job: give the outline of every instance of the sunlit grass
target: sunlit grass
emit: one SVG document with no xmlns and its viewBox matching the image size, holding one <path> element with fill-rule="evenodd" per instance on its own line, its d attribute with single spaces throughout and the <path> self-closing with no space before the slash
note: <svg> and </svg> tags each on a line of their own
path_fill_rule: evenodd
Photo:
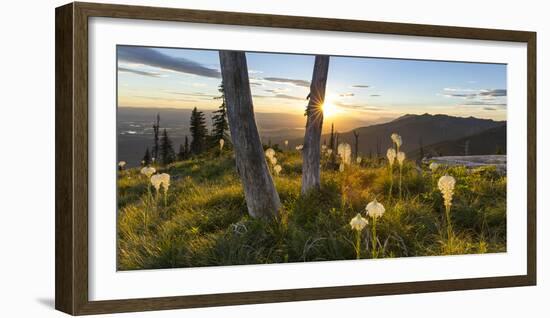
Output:
<svg viewBox="0 0 550 318">
<path fill-rule="evenodd" d="M 376 257 L 380 258 L 502 252 L 506 250 L 506 177 L 498 174 L 495 169 L 487 168 L 470 171 L 461 167 L 448 168 L 440 167 L 433 173 L 426 167 L 419 172 L 413 162 L 405 161 L 402 168 L 402 199 L 398 200 L 398 187 L 392 188 L 386 160 L 363 158 L 360 165 L 353 163 L 342 172 L 322 160 L 321 191 L 301 196 L 301 153 L 295 149 L 275 154 L 282 169 L 274 182 L 281 199 L 282 207 L 277 220 L 270 222 L 252 219 L 248 216 L 241 185 L 231 152 L 202 157 L 175 163 L 165 168 L 157 167 L 158 172 L 171 174 L 171 184 L 165 203 L 153 204 L 147 192 L 148 179 L 136 169 L 127 169 L 119 172 L 118 189 L 118 268 L 122 270 L 181 267 L 337 260 L 373 257 L 373 246 L 377 247 Z M 375 199 L 383 204 L 386 210 L 382 218 L 377 219 L 375 245 L 369 225 L 358 234 L 350 228 L 350 220 L 360 213 L 365 217 L 365 205 Z M 446 173 L 457 179 L 450 216 L 453 227 L 453 245 L 449 249 L 445 224 L 445 207 L 436 181 Z"/>
</svg>

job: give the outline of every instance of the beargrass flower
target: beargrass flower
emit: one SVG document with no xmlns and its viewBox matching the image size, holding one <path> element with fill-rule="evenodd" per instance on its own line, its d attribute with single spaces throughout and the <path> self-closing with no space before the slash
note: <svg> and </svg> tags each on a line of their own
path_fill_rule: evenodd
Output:
<svg viewBox="0 0 550 318">
<path fill-rule="evenodd" d="M 277 164 L 278 165 L 273 166 L 275 167 L 273 168 L 276 175 L 277 176 L 279 176 L 280 172 L 281 172 L 282 168 L 281 166 Z"/>
<path fill-rule="evenodd" d="M 438 187 L 443 196 L 445 208 L 447 227 L 447 238 L 450 244 L 452 244 L 452 236 L 453 238 L 451 219 L 450 215 L 450 211 L 452 203 L 452 199 L 454 192 L 456 181 L 453 176 L 445 175 L 439 178 Z"/>
<path fill-rule="evenodd" d="M 361 250 L 360 246 L 361 242 L 361 233 L 368 223 L 368 219 L 362 217 L 360 213 L 359 213 L 353 218 L 352 218 L 349 224 L 353 231 L 355 231 L 356 237 L 355 247 L 356 257 L 358 259 L 360 259 L 360 254 Z"/>
<path fill-rule="evenodd" d="M 118 166 L 120 170 L 124 170 L 124 168 L 126 164 L 126 162 L 124 161 L 120 161 L 118 164 Z"/>
<path fill-rule="evenodd" d="M 223 138 L 219 140 L 219 142 L 220 152 L 221 152 L 224 146 L 225 141 L 224 140 Z"/>
<path fill-rule="evenodd" d="M 339 155 L 341 159 L 344 164 L 349 165 L 351 162 L 351 155 L 352 151 L 351 150 L 351 146 L 347 143 L 341 143 L 340 145 L 339 143 L 337 150 Z"/>
<path fill-rule="evenodd" d="M 301 151 L 303 149 L 303 145 L 299 144 L 301 145 L 296 146 L 295 148 L 297 151 Z"/>
<path fill-rule="evenodd" d="M 396 157 L 399 164 L 399 197 L 401 200 L 402 194 L 402 174 L 403 164 L 405 160 L 406 156 L 405 153 L 400 151 L 400 152 L 397 153 Z"/>
<path fill-rule="evenodd" d="M 357 164 L 361 164 L 362 160 L 362 157 L 358 156 L 356 159 Z"/>
<path fill-rule="evenodd" d="M 395 143 L 397 150 L 398 153 L 402 144 L 402 140 L 401 136 L 396 133 L 394 133 L 390 136 L 394 144 Z"/>
<path fill-rule="evenodd" d="M 384 206 L 375 199 L 366 205 L 366 215 L 371 217 L 373 222 L 372 223 L 372 258 L 378 258 L 377 241 L 378 243 L 376 228 L 377 219 L 382 217 L 385 212 Z"/>
<path fill-rule="evenodd" d="M 394 148 L 389 148 L 387 151 L 386 155 L 388 160 L 389 165 L 390 185 L 389 192 L 389 196 L 391 197 L 393 185 L 393 165 L 396 158 L 397 154 Z"/>
<path fill-rule="evenodd" d="M 275 156 L 275 150 L 271 148 L 267 148 L 265 152 L 265 156 L 270 159 Z"/>
<path fill-rule="evenodd" d="M 433 172 L 435 172 L 440 166 L 439 164 L 435 162 L 431 162 L 429 166 L 429 169 Z"/>
<path fill-rule="evenodd" d="M 149 178 L 156 172 L 156 169 L 153 167 L 143 167 L 140 171 L 140 173 L 144 175 Z"/>
</svg>

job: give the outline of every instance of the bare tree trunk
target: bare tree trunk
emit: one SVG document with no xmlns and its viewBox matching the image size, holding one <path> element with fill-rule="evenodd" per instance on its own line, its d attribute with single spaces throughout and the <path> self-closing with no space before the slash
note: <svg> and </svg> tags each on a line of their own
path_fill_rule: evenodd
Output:
<svg viewBox="0 0 550 318">
<path fill-rule="evenodd" d="M 280 199 L 268 169 L 261 141 L 258 132 L 254 114 L 251 92 L 249 82 L 245 52 L 220 51 L 220 61 L 227 108 L 228 121 L 232 139 L 237 167 L 243 185 L 248 211 L 251 216 L 257 218 L 272 218 L 277 216 L 280 205 Z"/>
<path fill-rule="evenodd" d="M 303 159 L 302 186 L 301 190 L 302 194 L 312 189 L 320 189 L 320 143 L 323 120 L 323 113 L 322 106 L 324 102 L 329 63 L 329 56 L 316 56 L 310 90 L 310 97 L 306 112 L 307 118 L 306 129 L 304 139 L 304 146 L 302 152 Z"/>
</svg>

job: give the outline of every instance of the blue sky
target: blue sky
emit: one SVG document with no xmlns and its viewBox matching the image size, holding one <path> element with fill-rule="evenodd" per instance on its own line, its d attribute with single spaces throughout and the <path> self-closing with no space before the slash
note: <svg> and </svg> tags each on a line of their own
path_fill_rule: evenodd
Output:
<svg viewBox="0 0 550 318">
<path fill-rule="evenodd" d="M 346 57 L 333 56 L 330 60 L 325 109 L 325 116 L 360 117 L 372 122 L 389 120 L 407 114 L 445 114 L 464 117 L 469 116 L 499 120 L 506 120 L 506 65 L 474 63 Z M 135 107 L 147 107 L 198 108 L 211 111 L 219 106 L 219 101 L 212 98 L 218 95 L 217 88 L 221 81 L 218 51 L 118 46 L 118 106 Z M 274 113 L 303 113 L 313 69 L 314 56 L 290 54 L 246 53 L 255 111 Z"/>
</svg>

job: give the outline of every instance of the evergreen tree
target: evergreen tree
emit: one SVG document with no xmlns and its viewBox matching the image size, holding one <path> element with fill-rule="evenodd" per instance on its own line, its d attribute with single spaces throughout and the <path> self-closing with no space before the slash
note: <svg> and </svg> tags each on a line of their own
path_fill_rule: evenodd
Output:
<svg viewBox="0 0 550 318">
<path fill-rule="evenodd" d="M 160 156 L 163 164 L 169 164 L 175 161 L 175 153 L 172 145 L 172 141 L 170 140 L 166 129 L 164 129 L 163 132 L 160 145 Z"/>
<path fill-rule="evenodd" d="M 150 165 L 151 163 L 151 156 L 150 152 L 149 147 L 147 147 L 143 158 L 142 159 L 144 166 Z"/>
<path fill-rule="evenodd" d="M 189 144 L 188 137 L 186 134 L 185 138 L 184 147 L 184 151 L 186 159 L 188 159 L 190 154 L 190 149 Z"/>
<path fill-rule="evenodd" d="M 200 111 L 195 107 L 192 112 L 190 122 L 190 129 L 192 140 L 190 146 L 190 152 L 194 154 L 200 154 L 205 149 L 205 145 L 207 134 L 207 129 L 206 127 L 204 113 Z"/>
<path fill-rule="evenodd" d="M 214 146 L 218 146 L 220 139 L 224 139 L 227 142 L 229 139 L 227 135 L 229 128 L 227 118 L 227 112 L 225 98 L 223 83 L 219 85 L 218 91 L 222 94 L 218 97 L 214 97 L 221 100 L 221 104 L 217 110 L 213 112 L 215 114 L 212 118 L 212 141 Z"/>
<path fill-rule="evenodd" d="M 184 146 L 181 143 L 179 146 L 179 150 L 177 155 L 178 159 L 179 160 L 181 161 L 186 160 L 186 155 Z"/>
<path fill-rule="evenodd" d="M 154 138 L 154 143 L 152 156 L 157 162 L 159 159 L 159 139 L 160 119 L 160 113 L 157 113 L 156 121 L 157 122 L 153 124 Z"/>
</svg>

